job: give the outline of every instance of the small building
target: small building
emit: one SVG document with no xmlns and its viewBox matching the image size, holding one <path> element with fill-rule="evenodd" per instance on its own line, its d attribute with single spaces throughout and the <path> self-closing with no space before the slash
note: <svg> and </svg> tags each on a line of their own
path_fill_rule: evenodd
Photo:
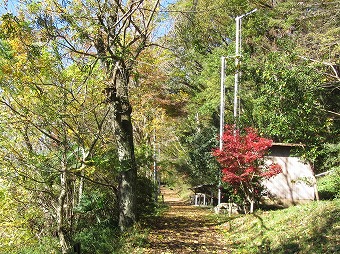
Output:
<svg viewBox="0 0 340 254">
<path fill-rule="evenodd" d="M 198 206 L 202 206 L 213 205 L 214 201 L 214 191 L 215 193 L 217 188 L 216 185 L 210 184 L 206 184 L 204 185 L 200 185 L 189 188 L 189 189 L 193 191 L 194 195 L 191 198 L 191 204 Z"/>
<path fill-rule="evenodd" d="M 273 143 L 273 145 L 269 151 L 269 155 L 265 157 L 265 164 L 277 163 L 281 166 L 283 172 L 263 182 L 263 184 L 266 188 L 268 192 L 267 197 L 285 205 L 301 203 L 315 199 L 316 193 L 316 181 L 313 170 L 310 164 L 301 160 L 299 157 L 292 155 L 292 149 L 302 145 L 295 144 L 277 143 Z"/>
</svg>

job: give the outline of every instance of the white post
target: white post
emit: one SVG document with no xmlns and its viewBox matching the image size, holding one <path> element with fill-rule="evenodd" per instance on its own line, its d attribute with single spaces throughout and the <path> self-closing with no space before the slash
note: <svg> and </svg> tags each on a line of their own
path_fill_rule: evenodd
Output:
<svg viewBox="0 0 340 254">
<path fill-rule="evenodd" d="M 219 150 L 222 151 L 223 145 L 223 140 L 224 122 L 224 118 L 225 98 L 225 86 L 224 82 L 225 76 L 225 57 L 221 57 L 221 79 L 220 98 L 220 129 L 219 146 Z M 218 173 L 219 182 L 218 187 L 218 204 L 222 203 L 221 202 L 221 173 L 219 168 Z"/>
<path fill-rule="evenodd" d="M 240 91 L 240 79 L 242 78 L 241 75 L 242 75 L 240 63 L 241 62 L 242 50 L 242 20 L 240 17 L 239 22 L 239 41 L 238 52 L 239 60 L 237 57 L 238 61 L 239 61 L 237 66 L 238 80 L 238 91 Z M 238 93 L 237 100 L 238 106 L 237 113 L 237 117 L 239 120 L 240 116 L 241 108 L 240 104 L 241 104 L 240 100 L 240 96 Z"/>
<path fill-rule="evenodd" d="M 237 124 L 238 106 L 238 93 L 239 77 L 239 73 L 240 55 L 240 51 L 239 53 L 240 45 L 240 20 L 241 20 L 240 16 L 239 16 L 235 18 L 236 24 L 236 32 L 235 59 L 235 74 L 234 93 L 234 112 L 233 117 L 234 115 L 234 120 L 235 128 Z"/>
<path fill-rule="evenodd" d="M 236 129 L 237 127 L 237 119 L 240 115 L 240 106 L 239 99 L 240 101 L 239 94 L 239 85 L 240 69 L 241 49 L 241 20 L 242 18 L 251 14 L 257 11 L 257 9 L 255 9 L 243 15 L 242 15 L 235 18 L 236 26 L 235 56 L 235 74 L 234 95 L 234 122 Z"/>
<path fill-rule="evenodd" d="M 225 99 L 225 87 L 224 83 L 225 75 L 225 57 L 221 57 L 221 80 L 220 95 L 221 93 L 220 100 L 220 131 L 219 148 L 221 152 L 223 145 L 223 139 L 222 139 L 224 128 L 224 117 Z"/>
<path fill-rule="evenodd" d="M 155 186 L 155 202 L 159 201 L 158 200 L 158 194 L 157 177 L 157 160 L 156 143 L 156 131 L 154 127 L 153 134 L 153 161 L 154 159 L 153 164 L 153 179 Z"/>
</svg>

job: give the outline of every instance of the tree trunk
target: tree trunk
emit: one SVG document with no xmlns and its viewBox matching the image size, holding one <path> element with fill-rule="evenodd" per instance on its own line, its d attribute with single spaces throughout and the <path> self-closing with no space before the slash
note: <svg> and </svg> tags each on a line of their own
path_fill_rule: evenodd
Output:
<svg viewBox="0 0 340 254">
<path fill-rule="evenodd" d="M 133 134 L 130 113 L 126 113 L 123 115 L 116 116 L 115 123 L 116 127 L 115 129 L 118 151 L 118 156 L 121 167 L 121 172 L 119 178 L 118 196 L 119 200 L 119 226 L 122 231 L 134 224 L 136 218 L 135 213 L 135 202 L 136 204 L 135 196 L 135 192 L 137 173 L 135 158 L 134 153 L 133 138 Z"/>
<path fill-rule="evenodd" d="M 135 209 L 136 206 L 135 193 L 137 173 L 135 158 L 134 153 L 133 138 L 133 134 L 130 113 L 126 113 L 125 115 L 120 115 L 115 119 L 115 123 L 116 127 L 115 129 L 118 151 L 118 156 L 121 168 L 119 179 L 118 193 L 119 207 L 119 228 L 123 231 L 132 226 L 136 220 Z"/>
<path fill-rule="evenodd" d="M 120 171 L 118 191 L 119 213 L 119 228 L 123 231 L 132 226 L 136 219 L 135 209 L 136 205 L 135 195 L 136 191 L 136 187 L 137 169 L 134 152 L 133 133 L 131 118 L 132 109 L 128 97 L 128 88 L 129 78 L 128 71 L 122 63 L 117 63 L 116 66 L 113 77 L 113 83 L 107 92 L 108 99 L 113 109 L 113 114 L 111 118 L 111 121 L 113 125 L 118 151 L 118 157 L 120 164 Z"/>
<path fill-rule="evenodd" d="M 67 197 L 68 183 L 66 166 L 62 162 L 62 171 L 60 175 L 60 189 L 61 187 L 60 193 L 58 198 L 57 225 L 57 231 L 62 252 L 64 254 L 68 253 L 68 252 L 70 248 L 70 243 L 67 234 L 68 229 L 64 226 L 68 223 L 67 220 L 66 216 L 67 204 Z"/>
<path fill-rule="evenodd" d="M 241 187 L 245 195 L 246 200 L 250 203 L 249 212 L 251 215 L 254 211 L 255 197 L 255 191 L 250 184 L 241 183 Z M 246 210 L 245 208 L 245 213 L 247 213 Z"/>
<path fill-rule="evenodd" d="M 136 177 L 135 170 L 131 169 L 120 174 L 119 185 L 119 226 L 121 231 L 125 231 L 126 229 L 130 227 L 134 224 L 136 219 L 135 210 L 135 182 Z"/>
<path fill-rule="evenodd" d="M 254 200 L 250 200 L 250 214 L 252 214 L 254 210 Z"/>
<path fill-rule="evenodd" d="M 249 193 L 247 194 L 249 203 L 250 203 L 250 208 L 249 212 L 251 215 L 254 211 L 255 197 L 255 190 L 253 188 L 249 187 Z"/>
</svg>

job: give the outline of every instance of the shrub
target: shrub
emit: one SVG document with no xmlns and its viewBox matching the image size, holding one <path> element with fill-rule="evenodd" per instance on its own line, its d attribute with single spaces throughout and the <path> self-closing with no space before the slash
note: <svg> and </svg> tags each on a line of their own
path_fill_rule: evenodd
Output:
<svg viewBox="0 0 340 254">
<path fill-rule="evenodd" d="M 139 217 L 143 217 L 144 215 L 153 214 L 155 210 L 156 206 L 155 197 L 156 187 L 152 180 L 149 179 L 145 177 L 138 177 L 137 182 L 137 191 L 136 195 L 137 201 L 137 216 Z"/>
<path fill-rule="evenodd" d="M 59 249 L 59 242 L 57 237 L 43 237 L 36 243 L 28 246 L 22 247 L 24 248 L 16 249 L 18 250 L 11 253 L 26 254 L 32 254 L 51 253 L 57 254 L 61 253 Z"/>
<path fill-rule="evenodd" d="M 318 186 L 319 195 L 321 199 L 329 199 L 340 198 L 340 144 L 325 144 L 322 153 L 323 160 L 323 164 L 322 171 L 331 171 L 331 173 L 323 177 L 319 178 L 317 182 Z"/>
<path fill-rule="evenodd" d="M 263 159 L 266 152 L 272 145 L 272 140 L 260 137 L 257 133 L 257 131 L 251 128 L 246 128 L 244 134 L 231 125 L 226 125 L 222 136 L 223 142 L 222 149 L 218 148 L 213 150 L 213 154 L 221 165 L 222 171 L 222 181 L 226 182 L 232 185 L 236 191 L 240 191 L 244 196 L 246 201 L 250 202 L 250 213 L 252 213 L 256 199 L 260 197 L 262 189 L 261 182 L 264 179 L 268 179 L 282 172 L 281 166 L 277 164 L 273 164 L 266 166 Z"/>
<path fill-rule="evenodd" d="M 320 199 L 329 199 L 340 198 L 340 169 L 338 168 L 339 169 L 334 169 L 331 173 L 325 176 L 320 178 L 317 182 L 319 195 Z"/>
<path fill-rule="evenodd" d="M 116 253 L 115 249 L 118 244 L 118 238 L 119 240 L 118 232 L 118 228 L 115 229 L 106 225 L 96 224 L 98 225 L 93 225 L 86 228 L 82 228 L 82 229 L 75 237 L 75 242 L 81 243 L 81 250 L 83 254 L 91 254 L 112 253 Z"/>
</svg>

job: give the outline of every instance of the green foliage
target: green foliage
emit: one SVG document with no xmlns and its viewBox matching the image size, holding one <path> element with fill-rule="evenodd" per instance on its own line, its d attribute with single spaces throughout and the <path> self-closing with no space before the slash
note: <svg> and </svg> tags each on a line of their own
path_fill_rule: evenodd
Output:
<svg viewBox="0 0 340 254">
<path fill-rule="evenodd" d="M 81 174 L 92 177 L 93 167 L 86 165 L 86 161 L 94 152 L 104 135 L 103 126 L 104 112 L 98 113 L 102 109 L 100 85 L 93 87 L 94 79 L 81 71 L 78 65 L 70 63 L 65 67 L 57 52 L 52 51 L 48 44 L 43 47 L 39 47 L 34 43 L 39 43 L 41 38 L 35 38 L 33 32 L 25 26 L 19 26 L 21 18 L 11 17 L 0 24 L 11 28 L 6 30 L 6 42 L 11 51 L 12 57 L 1 54 L 0 59 L 2 63 L 0 72 L 1 88 L 1 120 L 7 124 L 7 128 L 3 131 L 0 143 L 1 162 L 2 173 L 6 181 L 25 190 L 25 199 L 20 203 L 17 197 L 19 188 L 10 188 L 11 198 L 11 203 L 18 208 L 25 204 L 26 213 L 18 213 L 16 220 L 20 221 L 23 232 L 33 235 L 25 245 L 37 249 L 42 239 L 54 235 L 57 230 L 57 222 L 64 222 L 64 233 L 68 235 L 67 240 L 71 239 L 74 231 L 75 219 L 73 212 L 74 205 L 79 201 L 81 190 Z M 59 214 L 56 207 L 62 207 L 63 211 Z M 17 246 L 25 238 L 23 234 L 23 238 L 16 242 Z M 10 241 L 15 241 L 15 235 L 11 235 Z M 65 198 L 59 197 L 66 192 Z M 99 217 L 102 210 L 98 209 Z"/>
<path fill-rule="evenodd" d="M 338 168 L 336 169 L 335 169 L 329 174 L 318 179 L 317 182 L 318 190 L 320 199 L 329 199 L 340 198 L 340 169 Z"/>
<path fill-rule="evenodd" d="M 322 163 L 323 163 L 321 168 L 323 172 L 330 172 L 326 176 L 322 176 L 317 180 L 317 184 L 320 198 L 323 199 L 327 199 L 340 198 L 340 143 L 336 144 L 325 144 L 321 153 L 322 157 Z M 321 171 L 320 169 L 317 171 Z"/>
<path fill-rule="evenodd" d="M 90 186 L 85 189 L 85 193 L 75 211 L 77 218 L 77 226 L 73 242 L 81 242 L 82 253 L 125 253 L 137 246 L 141 245 L 145 238 L 145 233 L 138 225 L 122 235 L 118 227 L 118 213 L 116 196 L 112 194 L 112 190 L 104 186 Z M 136 197 L 138 201 L 136 209 L 138 218 L 149 216 L 155 212 L 156 205 L 154 197 L 155 188 L 151 180 L 140 176 L 137 180 L 137 186 Z"/>
<path fill-rule="evenodd" d="M 140 169 L 139 168 L 139 172 L 144 171 L 149 171 L 153 163 L 153 152 L 154 152 L 151 146 L 149 145 L 143 144 L 139 144 L 141 145 L 136 146 L 135 151 L 136 162 Z"/>
<path fill-rule="evenodd" d="M 78 205 L 75 209 L 75 212 L 79 218 L 77 228 L 85 228 L 92 225 L 100 225 L 113 226 L 117 221 L 117 215 L 116 198 L 109 188 L 105 188 L 104 186 L 96 186 L 96 188 L 93 186 L 87 188 L 85 193 L 82 197 Z"/>
<path fill-rule="evenodd" d="M 92 158 L 86 163 L 90 166 L 94 166 L 93 170 L 98 169 L 104 174 L 111 174 L 112 177 L 117 175 L 120 170 L 120 165 L 119 165 L 117 152 L 115 149 L 107 147 L 102 147 L 104 148 L 100 150 L 92 156 Z M 116 170 L 111 170 L 114 169 Z"/>
<path fill-rule="evenodd" d="M 115 253 L 115 247 L 117 244 L 118 233 L 118 229 L 111 228 L 105 225 L 92 225 L 87 227 L 82 227 L 81 231 L 75 235 L 74 241 L 81 243 L 81 247 L 82 253 L 86 254 L 97 253 L 95 254 L 106 253 Z"/>
<path fill-rule="evenodd" d="M 0 215 L 1 213 L 0 222 L 1 226 L 0 231 L 1 237 L 0 248 L 0 252 L 5 253 L 10 253 L 19 247 L 28 244 L 32 244 L 32 241 L 28 240 L 32 238 L 32 234 L 28 228 L 28 221 L 20 216 L 23 211 L 24 207 L 20 206 L 16 206 L 10 191 L 8 189 L 7 185 L 4 181 L 0 181 Z M 22 195 L 22 199 L 25 200 L 27 196 Z"/>
<path fill-rule="evenodd" d="M 183 144 L 188 147 L 189 163 L 190 166 L 188 174 L 190 183 L 194 185 L 206 184 L 210 184 L 214 183 L 217 184 L 218 180 L 218 165 L 216 161 L 212 155 L 212 149 L 217 146 L 218 141 L 216 135 L 216 128 L 212 127 L 211 128 L 205 127 L 197 127 L 201 129 L 191 132 L 188 136 L 187 134 L 183 139 Z"/>
<path fill-rule="evenodd" d="M 141 228 L 138 223 L 132 228 L 126 232 L 122 233 L 116 228 L 109 227 L 104 225 L 93 225 L 89 227 L 85 227 L 78 233 L 76 235 L 74 241 L 81 243 L 81 247 L 82 253 L 87 254 L 100 254 L 107 253 L 124 254 L 131 253 L 137 249 L 145 244 L 147 237 L 146 231 Z"/>
<path fill-rule="evenodd" d="M 19 250 L 17 249 L 13 252 L 10 253 L 12 254 L 33 254 L 50 253 L 57 254 L 61 253 L 59 250 L 59 243 L 57 238 L 55 237 L 42 237 L 39 241 L 34 244 L 27 246 L 25 246 Z"/>
<path fill-rule="evenodd" d="M 157 204 L 155 200 L 155 196 L 156 186 L 154 182 L 150 179 L 146 177 L 139 176 L 137 180 L 137 189 L 136 193 L 137 205 L 137 217 L 141 217 L 153 214 L 155 210 Z"/>
<path fill-rule="evenodd" d="M 336 143 L 338 144 L 325 144 L 322 151 L 322 154 L 324 158 L 323 163 L 324 161 L 322 168 L 324 171 L 333 170 L 339 170 L 340 168 L 340 143 Z"/>
<path fill-rule="evenodd" d="M 10 45 L 5 41 L 0 39 L 0 57 L 5 59 L 7 60 L 11 60 L 9 59 L 13 58 L 13 51 L 11 49 Z"/>
<path fill-rule="evenodd" d="M 187 107 L 189 116 L 193 118 L 197 111 L 206 127 L 212 124 L 208 122 L 218 116 L 220 72 L 220 57 L 234 55 L 235 20 L 231 17 L 245 13 L 257 7 L 258 11 L 242 20 L 242 49 L 240 91 L 240 105 L 241 111 L 240 126 L 252 126 L 258 129 L 260 134 L 279 142 L 304 143 L 305 149 L 299 152 L 304 158 L 315 163 L 317 170 L 322 164 L 320 159 L 323 142 L 338 142 L 340 128 L 338 118 L 339 98 L 338 60 L 336 56 L 339 48 L 337 40 L 339 23 L 338 13 L 333 9 L 335 2 L 324 4 L 314 0 L 299 2 L 294 0 L 265 2 L 253 1 L 223 1 L 207 2 L 180 1 L 173 8 L 196 11 L 182 14 L 178 19 L 171 42 L 177 57 L 173 65 L 173 84 L 176 88 L 181 85 L 191 96 Z M 234 60 L 231 56 L 227 61 L 225 123 L 235 122 L 232 116 L 233 92 Z M 330 20 L 325 24 L 321 21 L 326 17 Z M 329 48 L 328 54 L 324 48 Z"/>
<path fill-rule="evenodd" d="M 0 253 L 18 254 L 19 253 L 57 253 L 58 245 L 58 238 L 49 237 L 51 229 L 48 226 L 48 222 L 43 212 L 31 201 L 34 196 L 20 186 L 16 186 L 13 182 L 7 182 L 4 177 L 0 182 L 0 222 L 1 226 L 0 231 L 1 236 L 0 247 Z M 18 202 L 18 198 L 20 198 L 20 202 Z"/>
<path fill-rule="evenodd" d="M 271 53 L 266 56 L 260 68 L 257 62 L 246 74 L 256 81 L 255 88 L 251 94 L 252 98 L 251 108 L 246 111 L 252 112 L 252 120 L 265 135 L 271 137 L 278 142 L 293 142 L 297 143 L 301 142 L 312 146 L 324 141 L 327 136 L 329 129 L 326 128 L 327 117 L 323 110 L 320 83 L 320 76 L 313 71 L 312 69 L 290 63 L 294 61 L 294 57 L 288 57 L 278 53 Z M 245 95 L 246 101 L 250 96 Z"/>
</svg>

